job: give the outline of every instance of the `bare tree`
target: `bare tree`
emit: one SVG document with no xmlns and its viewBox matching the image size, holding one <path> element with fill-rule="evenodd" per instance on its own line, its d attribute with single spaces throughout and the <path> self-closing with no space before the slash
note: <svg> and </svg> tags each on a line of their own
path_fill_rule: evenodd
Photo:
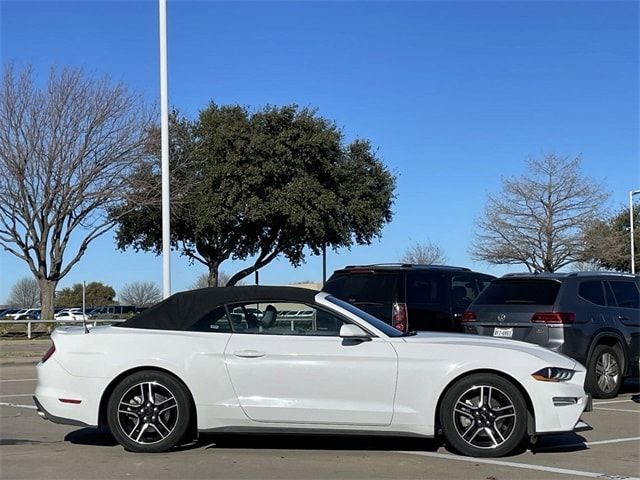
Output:
<svg viewBox="0 0 640 480">
<path fill-rule="evenodd" d="M 547 154 L 541 159 L 530 158 L 527 162 L 528 172 L 518 178 L 504 179 L 501 193 L 489 196 L 484 214 L 477 221 L 477 231 L 471 253 L 474 258 L 496 264 L 523 264 L 531 271 L 541 271 L 552 272 L 583 258 L 584 246 L 582 231 L 601 211 L 604 203 L 608 196 L 601 185 L 582 175 L 580 169 L 581 158 L 559 157 L 554 154 Z"/>
<path fill-rule="evenodd" d="M 39 284 L 44 319 L 52 318 L 54 294 L 57 284 L 81 258 L 91 242 L 112 228 L 117 219 L 106 215 L 110 209 L 121 204 L 132 187 L 126 180 L 142 155 L 147 130 L 151 117 L 138 95 L 130 93 L 124 85 L 111 83 L 108 78 L 93 79 L 74 69 L 51 70 L 47 83 L 42 89 L 35 86 L 30 67 L 18 72 L 10 63 L 4 69 L 0 93 L 0 239 L 0 246 L 26 262 Z"/>
<path fill-rule="evenodd" d="M 575 272 L 583 272 L 604 271 L 607 269 L 596 263 L 588 261 L 578 261 L 573 263 L 571 269 Z"/>
<path fill-rule="evenodd" d="M 134 282 L 124 285 L 118 297 L 118 299 L 121 304 L 132 305 L 138 307 L 148 307 L 160 301 L 162 297 L 160 289 L 156 283 L 148 281 L 149 282 Z"/>
<path fill-rule="evenodd" d="M 421 242 L 416 242 L 413 246 L 408 247 L 402 259 L 402 262 L 416 264 L 446 264 L 447 258 L 442 248 L 437 244 L 431 241 Z"/>
<path fill-rule="evenodd" d="M 220 271 L 217 276 L 218 285 L 210 285 L 211 278 L 209 273 L 204 273 L 198 276 L 196 280 L 191 286 L 190 288 L 193 289 L 205 288 L 211 286 L 227 286 L 227 284 L 231 278 L 231 276 L 224 272 Z M 244 280 L 241 280 L 237 282 L 236 281 L 235 285 L 241 286 L 246 284 Z"/>
<path fill-rule="evenodd" d="M 12 286 L 9 298 L 8 298 L 7 303 L 12 306 L 26 308 L 33 308 L 40 305 L 40 294 L 38 282 L 33 278 L 26 277 L 19 280 Z"/>
</svg>

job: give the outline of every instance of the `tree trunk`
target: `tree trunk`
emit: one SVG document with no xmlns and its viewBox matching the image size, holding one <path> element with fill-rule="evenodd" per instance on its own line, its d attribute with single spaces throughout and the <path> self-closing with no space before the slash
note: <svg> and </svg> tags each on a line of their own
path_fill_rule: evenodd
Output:
<svg viewBox="0 0 640 480">
<path fill-rule="evenodd" d="M 231 277 L 227 283 L 227 286 L 235 286 L 237 282 L 257 271 L 269 263 L 278 256 L 279 252 L 280 251 L 276 250 L 271 252 L 265 252 L 264 250 L 252 266 L 243 269 L 238 272 Z"/>
<path fill-rule="evenodd" d="M 209 263 L 208 282 L 208 286 L 211 287 L 217 287 L 218 285 L 219 273 L 219 264 L 215 263 Z"/>
<path fill-rule="evenodd" d="M 38 281 L 40 287 L 41 315 L 41 320 L 54 320 L 54 302 L 55 290 L 58 282 L 53 280 L 45 279 L 40 278 Z"/>
</svg>

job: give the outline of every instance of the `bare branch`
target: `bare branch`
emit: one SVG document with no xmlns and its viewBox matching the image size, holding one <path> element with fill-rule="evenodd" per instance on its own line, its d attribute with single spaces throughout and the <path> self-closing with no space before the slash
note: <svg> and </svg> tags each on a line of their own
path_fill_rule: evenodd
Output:
<svg viewBox="0 0 640 480">
<path fill-rule="evenodd" d="M 519 178 L 504 179 L 501 194 L 489 196 L 484 215 L 477 220 L 477 231 L 471 253 L 474 258 L 496 264 L 523 264 L 531 271 L 554 271 L 580 260 L 584 255 L 585 246 L 582 236 L 583 229 L 601 212 L 603 204 L 608 196 L 601 185 L 580 174 L 580 157 L 570 158 L 547 154 L 541 159 L 530 158 L 527 162 L 528 172 Z"/>
<path fill-rule="evenodd" d="M 79 261 L 91 242 L 112 228 L 115 220 L 107 215 L 111 209 L 124 203 L 131 190 L 127 178 L 145 158 L 144 148 L 152 117 L 138 95 L 130 92 L 122 83 L 113 83 L 107 78 L 93 79 L 76 69 L 52 69 L 46 87 L 35 87 L 30 67 L 18 72 L 10 63 L 4 69 L 0 93 L 0 168 L 3 172 L 0 180 L 0 246 L 25 261 L 40 283 L 52 296 L 55 285 Z M 80 244 L 76 251 L 68 252 L 71 238 Z M 53 298 L 43 301 L 43 309 L 52 308 Z M 53 312 L 42 312 L 46 316 Z"/>
</svg>

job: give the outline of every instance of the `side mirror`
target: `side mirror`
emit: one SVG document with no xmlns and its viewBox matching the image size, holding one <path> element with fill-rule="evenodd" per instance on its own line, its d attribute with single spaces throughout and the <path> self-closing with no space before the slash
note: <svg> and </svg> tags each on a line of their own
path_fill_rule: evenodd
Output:
<svg viewBox="0 0 640 480">
<path fill-rule="evenodd" d="M 339 336 L 344 339 L 351 340 L 367 341 L 371 341 L 371 336 L 361 328 L 359 326 L 352 324 L 343 324 L 340 329 Z"/>
</svg>

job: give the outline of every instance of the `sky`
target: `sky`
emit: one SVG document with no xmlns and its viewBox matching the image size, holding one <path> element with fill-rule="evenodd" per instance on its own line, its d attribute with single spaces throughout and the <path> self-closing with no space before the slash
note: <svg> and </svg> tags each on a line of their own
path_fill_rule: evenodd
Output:
<svg viewBox="0 0 640 480">
<path fill-rule="evenodd" d="M 604 184 L 611 193 L 609 208 L 624 206 L 630 190 L 640 188 L 639 105 L 639 2 L 523 2 L 425 2 L 233 2 L 168 0 L 169 103 L 192 116 L 211 101 L 252 106 L 295 104 L 317 108 L 320 115 L 333 120 L 343 129 L 346 139 L 368 138 L 398 180 L 393 220 L 373 244 L 328 252 L 328 271 L 350 264 L 399 261 L 408 245 L 429 240 L 443 246 L 449 263 L 496 275 L 524 269 L 475 262 L 470 255 L 475 219 L 482 213 L 487 194 L 499 192 L 502 178 L 523 174 L 526 158 L 547 153 L 582 157 L 584 174 Z M 38 75 L 46 75 L 51 65 L 82 67 L 91 75 L 110 75 L 156 103 L 159 95 L 158 10 L 157 1 L 0 1 L 0 56 L 20 66 L 31 63 Z M 59 283 L 59 289 L 80 281 L 103 281 L 118 290 L 126 283 L 149 280 L 162 283 L 162 261 L 154 253 L 118 252 L 111 232 L 93 243 L 78 265 Z M 321 258 L 308 256 L 307 263 L 296 270 L 281 258 L 261 270 L 260 283 L 279 284 L 321 279 Z M 12 284 L 31 273 L 23 262 L 5 251 L 0 252 L 0 304 L 8 297 Z M 187 289 L 205 269 L 176 253 L 172 253 L 172 290 Z M 221 270 L 232 274 L 245 264 L 227 261 Z"/>
</svg>

